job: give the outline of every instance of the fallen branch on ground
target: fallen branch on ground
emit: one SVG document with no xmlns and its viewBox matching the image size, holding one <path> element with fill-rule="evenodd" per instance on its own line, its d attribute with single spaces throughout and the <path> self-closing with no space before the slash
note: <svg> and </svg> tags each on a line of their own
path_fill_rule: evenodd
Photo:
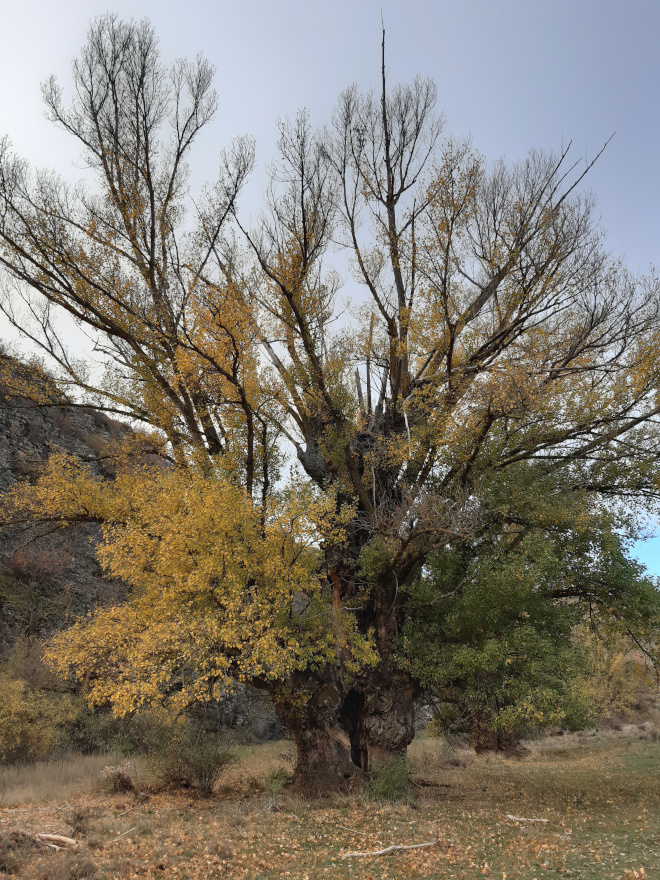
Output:
<svg viewBox="0 0 660 880">
<path fill-rule="evenodd" d="M 437 841 L 432 841 L 419 844 L 409 845 L 392 845 L 384 849 L 375 851 L 355 852 L 344 853 L 341 857 L 344 859 L 359 857 L 380 856 L 388 854 L 397 851 L 412 850 L 437 845 Z"/>
<path fill-rule="evenodd" d="M 514 821 L 521 822 L 533 822 L 546 823 L 550 820 L 543 818 L 528 818 L 518 817 L 511 814 L 506 814 L 506 818 Z"/>
<path fill-rule="evenodd" d="M 61 844 L 67 846 L 72 846 L 77 847 L 80 843 L 72 838 L 70 838 L 62 835 L 45 833 L 37 833 L 37 838 L 45 842 L 49 841 L 56 844 Z"/>
</svg>

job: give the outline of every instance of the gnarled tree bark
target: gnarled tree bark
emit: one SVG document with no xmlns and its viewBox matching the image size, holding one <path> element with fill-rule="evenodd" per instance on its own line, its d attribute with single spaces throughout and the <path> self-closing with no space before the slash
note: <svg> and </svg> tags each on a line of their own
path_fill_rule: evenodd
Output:
<svg viewBox="0 0 660 880">
<path fill-rule="evenodd" d="M 296 740 L 297 760 L 294 776 L 294 788 L 302 793 L 320 795 L 336 791 L 347 791 L 359 788 L 373 769 L 404 753 L 414 736 L 413 683 L 408 675 L 385 662 L 358 675 L 347 685 L 334 675 L 335 683 L 320 685 L 305 705 L 304 711 L 288 718 L 288 727 Z"/>
</svg>

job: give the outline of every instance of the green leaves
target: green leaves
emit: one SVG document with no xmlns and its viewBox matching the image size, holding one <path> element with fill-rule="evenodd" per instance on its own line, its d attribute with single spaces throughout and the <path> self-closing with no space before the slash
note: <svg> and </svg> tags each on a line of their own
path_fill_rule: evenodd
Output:
<svg viewBox="0 0 660 880">
<path fill-rule="evenodd" d="M 544 473 L 534 487 L 532 470 L 525 466 L 520 481 L 494 485 L 488 496 L 496 512 L 501 498 L 507 501 L 474 542 L 442 549 L 431 556 L 410 597 L 400 645 L 401 658 L 431 696 L 446 724 L 484 724 L 492 730 L 515 731 L 557 724 L 573 727 L 584 725 L 605 703 L 593 676 L 600 675 L 595 657 L 603 638 L 618 633 L 619 652 L 642 644 L 655 649 L 660 615 L 660 595 L 639 564 L 628 555 L 626 539 L 614 529 L 611 513 L 586 502 L 584 495 L 554 489 L 550 494 Z M 575 639 L 576 627 L 584 627 L 592 636 Z"/>
</svg>

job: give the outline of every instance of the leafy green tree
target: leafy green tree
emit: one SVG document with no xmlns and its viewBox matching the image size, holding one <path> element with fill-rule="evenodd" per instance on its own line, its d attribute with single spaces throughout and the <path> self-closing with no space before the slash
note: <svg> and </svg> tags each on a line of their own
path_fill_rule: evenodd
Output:
<svg viewBox="0 0 660 880">
<path fill-rule="evenodd" d="M 660 596 L 656 584 L 645 575 L 643 567 L 630 556 L 625 537 L 615 529 L 612 513 L 593 504 L 580 492 L 560 499 L 550 483 L 523 473 L 523 479 L 512 484 L 510 472 L 507 484 L 495 486 L 490 498 L 493 509 L 504 504 L 507 514 L 498 524 L 496 516 L 475 540 L 439 549 L 431 555 L 412 592 L 408 619 L 404 625 L 401 652 L 415 677 L 426 690 L 439 722 L 449 729 L 469 729 L 477 749 L 514 747 L 519 733 L 556 725 L 577 729 L 594 720 L 603 707 L 595 704 L 596 690 L 590 686 L 595 641 L 607 641 L 615 632 L 626 637 L 628 649 L 638 647 L 650 657 L 657 649 Z M 541 495 L 527 494 L 532 485 Z"/>
</svg>

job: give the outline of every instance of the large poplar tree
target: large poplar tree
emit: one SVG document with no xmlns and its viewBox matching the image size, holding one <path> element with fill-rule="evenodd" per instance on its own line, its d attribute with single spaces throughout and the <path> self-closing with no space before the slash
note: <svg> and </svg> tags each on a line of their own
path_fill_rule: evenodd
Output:
<svg viewBox="0 0 660 880">
<path fill-rule="evenodd" d="M 217 111 L 210 64 L 202 59 L 163 67 L 152 28 L 106 16 L 95 22 L 73 67 L 74 97 L 68 106 L 55 79 L 43 86 L 49 117 L 76 140 L 97 184 L 72 188 L 52 172 L 32 174 L 4 141 L 0 149 L 0 246 L 5 312 L 57 365 L 61 381 L 89 400 L 150 430 L 150 451 L 158 447 L 166 465 L 157 468 L 117 449 L 118 478 L 102 485 L 79 462 L 57 456 L 36 486 L 20 486 L 6 501 L 7 518 L 103 522 L 102 561 L 134 586 L 131 601 L 79 624 L 60 638 L 55 657 L 89 683 L 91 697 L 125 711 L 156 700 L 184 706 L 241 679 L 268 688 L 297 743 L 299 785 L 330 788 L 349 783 L 412 740 L 414 678 L 396 659 L 397 638 L 409 615 L 410 591 L 431 551 L 491 533 L 494 519 L 509 530 L 506 505 L 488 506 L 492 480 L 554 474 L 553 493 L 633 501 L 657 497 L 660 290 L 655 276 L 636 278 L 608 255 L 582 180 L 589 167 L 571 163 L 567 152 L 535 153 L 515 165 L 488 163 L 465 142 L 444 136 L 433 83 L 423 79 L 389 89 L 384 60 L 379 94 L 344 91 L 328 128 L 313 130 L 306 114 L 283 124 L 262 220 L 248 228 L 237 202 L 253 163 L 253 143 L 239 138 L 221 155 L 219 178 L 193 201 L 188 194 L 188 163 L 195 140 Z M 91 334 L 105 371 L 86 370 L 67 350 L 55 318 L 63 310 Z M 337 247 L 348 255 L 347 279 L 331 266 Z"/>
</svg>

